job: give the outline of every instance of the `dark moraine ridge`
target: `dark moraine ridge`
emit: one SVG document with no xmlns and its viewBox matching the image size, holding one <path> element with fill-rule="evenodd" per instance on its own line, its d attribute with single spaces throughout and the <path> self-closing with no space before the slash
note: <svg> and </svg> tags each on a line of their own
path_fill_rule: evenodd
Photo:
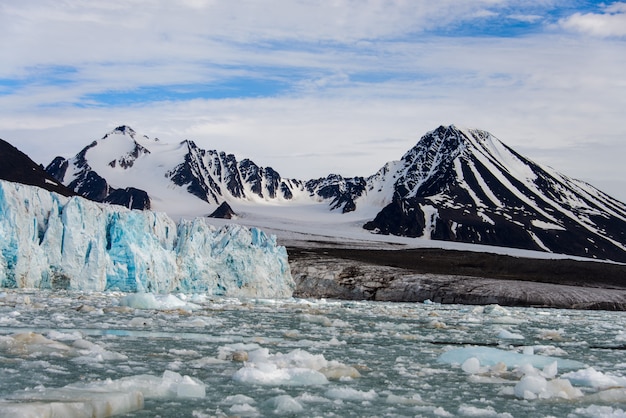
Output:
<svg viewBox="0 0 626 418">
<path fill-rule="evenodd" d="M 368 249 L 287 247 L 293 276 L 297 284 L 295 295 L 302 297 L 324 297 L 342 299 L 357 299 L 403 302 L 419 302 L 429 299 L 435 302 L 448 303 L 481 304 L 495 303 L 512 306 L 536 306 L 562 308 L 626 310 L 626 265 L 620 264 L 564 259 L 554 260 L 525 258 L 489 253 L 435 249 L 400 249 L 394 250 Z"/>
</svg>

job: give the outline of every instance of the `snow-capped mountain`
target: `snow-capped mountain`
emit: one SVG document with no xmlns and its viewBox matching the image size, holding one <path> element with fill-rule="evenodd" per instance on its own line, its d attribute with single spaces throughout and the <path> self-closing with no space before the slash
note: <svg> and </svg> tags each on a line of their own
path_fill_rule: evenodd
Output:
<svg viewBox="0 0 626 418">
<path fill-rule="evenodd" d="M 463 130 L 453 126 L 442 126 L 425 136 L 397 162 L 389 163 L 368 180 L 367 194 L 393 192 L 391 200 L 365 228 L 379 233 L 494 245 L 571 254 L 626 261 L 626 205 L 608 196 L 586 183 L 566 177 L 549 168 L 540 166 L 517 153 L 487 132 L 479 130 Z"/>
<path fill-rule="evenodd" d="M 69 160 L 58 156 L 45 170 L 82 196 L 98 201 L 115 203 L 138 209 L 151 208 L 168 211 L 174 207 L 187 207 L 192 211 L 203 213 L 208 211 L 211 205 L 218 205 L 224 201 L 250 200 L 254 201 L 275 200 L 290 200 L 296 192 L 304 192 L 303 182 L 281 178 L 279 174 L 271 168 L 260 167 L 248 159 L 238 161 L 232 154 L 199 148 L 193 141 L 185 140 L 176 144 L 163 144 L 158 140 L 139 135 L 129 126 L 120 126 L 97 141 L 93 142 Z"/>
<path fill-rule="evenodd" d="M 78 193 L 95 200 L 117 203 L 133 208 L 152 208 L 178 214 L 209 214 L 223 202 L 228 202 L 238 211 L 238 204 L 322 205 L 330 216 L 369 214 L 362 217 L 365 228 L 376 233 L 512 247 L 626 261 L 626 206 L 589 185 L 566 177 L 549 168 L 541 166 L 520 155 L 487 132 L 473 129 L 460 129 L 452 125 L 429 132 L 398 161 L 389 162 L 372 176 L 348 178 L 332 174 L 326 177 L 307 181 L 283 178 L 272 168 L 258 166 L 248 158 L 238 161 L 234 155 L 200 148 L 192 141 L 186 140 L 176 144 L 165 144 L 138 134 L 127 126 L 121 126 L 88 146 L 70 159 L 57 158 L 45 169 Z"/>
<path fill-rule="evenodd" d="M 209 203 L 218 204 L 224 200 L 241 199 L 280 199 L 287 200 L 292 198 L 294 189 L 301 189 L 301 183 L 296 181 L 281 178 L 279 174 L 270 167 L 260 167 L 248 159 L 237 161 L 234 155 L 212 150 L 207 151 L 200 148 L 192 141 L 186 140 L 180 144 L 185 148 L 184 160 L 171 169 L 166 171 L 165 176 L 178 186 L 185 187 L 188 192 Z"/>
</svg>

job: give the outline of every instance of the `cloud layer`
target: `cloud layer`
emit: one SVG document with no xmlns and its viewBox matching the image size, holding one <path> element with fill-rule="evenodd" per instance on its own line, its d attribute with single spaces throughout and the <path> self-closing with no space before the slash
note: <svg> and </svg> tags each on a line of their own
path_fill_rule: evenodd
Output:
<svg viewBox="0 0 626 418">
<path fill-rule="evenodd" d="M 57 154 L 69 155 L 123 122 L 146 134 L 174 142 L 190 137 L 202 146 L 236 153 L 273 167 L 285 176 L 318 177 L 334 172 L 346 175 L 370 175 L 388 160 L 397 159 L 427 131 L 448 123 L 485 129 L 538 162 L 547 163 L 573 177 L 584 179 L 626 201 L 626 167 L 620 159 L 626 152 L 624 119 L 626 100 L 626 3 L 616 2 L 594 6 L 584 2 L 557 0 L 522 1 L 476 0 L 471 1 L 341 0 L 317 2 L 307 0 L 257 1 L 189 0 L 176 2 L 153 0 L 92 2 L 27 0 L 0 5 L 0 47 L 4 53 L 0 65 L 0 135 L 46 165 Z"/>
</svg>

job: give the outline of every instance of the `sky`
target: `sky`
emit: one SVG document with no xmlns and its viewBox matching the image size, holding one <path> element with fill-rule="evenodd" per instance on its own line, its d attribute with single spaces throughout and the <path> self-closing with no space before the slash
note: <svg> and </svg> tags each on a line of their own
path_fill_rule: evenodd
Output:
<svg viewBox="0 0 626 418">
<path fill-rule="evenodd" d="M 426 132 L 448 124 L 486 130 L 522 154 L 574 178 L 584 180 L 620 200 L 626 201 L 626 10 L 626 2 L 561 0 L 109 0 L 102 2 L 71 0 L 0 1 L 0 136 L 45 166 L 57 155 L 68 157 L 121 124 L 129 125 L 139 133 L 171 143 L 191 138 L 202 148 L 225 151 L 277 170 L 282 176 L 305 180 L 335 173 L 347 176 L 372 175 L 388 161 L 400 159 Z"/>
</svg>

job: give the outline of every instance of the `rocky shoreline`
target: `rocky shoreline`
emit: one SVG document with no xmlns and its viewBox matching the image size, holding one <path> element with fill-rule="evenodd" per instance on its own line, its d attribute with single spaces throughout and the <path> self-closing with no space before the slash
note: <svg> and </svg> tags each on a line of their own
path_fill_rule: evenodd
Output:
<svg viewBox="0 0 626 418">
<path fill-rule="evenodd" d="M 402 249 L 392 250 L 328 247 L 299 247 L 289 246 L 288 251 L 292 273 L 297 285 L 294 296 L 301 297 L 402 302 L 425 302 L 471 304 L 497 304 L 505 306 L 521 306 L 578 309 L 626 310 L 626 265 L 589 261 L 533 259 L 486 253 L 435 249 Z"/>
</svg>

